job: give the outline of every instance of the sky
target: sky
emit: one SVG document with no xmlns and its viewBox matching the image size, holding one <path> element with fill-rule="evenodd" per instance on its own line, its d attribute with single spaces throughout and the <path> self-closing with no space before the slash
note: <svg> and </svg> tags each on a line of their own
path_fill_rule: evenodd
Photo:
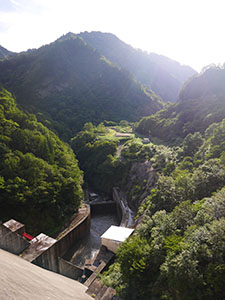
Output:
<svg viewBox="0 0 225 300">
<path fill-rule="evenodd" d="M 136 48 L 146 51 L 164 55 L 181 63 L 192 67 L 198 71 L 212 63 L 221 64 L 225 63 L 225 41 L 224 37 L 225 21 L 225 0 L 219 0 L 0 0 L 0 45 L 11 51 L 19 52 L 38 47 L 52 42 L 67 32 L 78 33 L 84 31 L 99 31 L 112 33 L 125 42 Z"/>
</svg>

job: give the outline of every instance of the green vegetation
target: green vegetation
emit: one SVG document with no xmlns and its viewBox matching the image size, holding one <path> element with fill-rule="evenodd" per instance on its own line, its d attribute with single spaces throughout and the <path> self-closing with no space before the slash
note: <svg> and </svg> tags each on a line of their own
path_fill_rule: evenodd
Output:
<svg viewBox="0 0 225 300">
<path fill-rule="evenodd" d="M 130 121 L 137 121 L 143 116 L 150 115 L 163 107 L 160 98 L 154 94 L 151 90 L 144 87 L 134 79 L 130 73 L 114 65 L 89 46 L 80 38 L 72 34 L 69 34 L 59 39 L 55 42 L 32 51 L 15 56 L 10 59 L 0 62 L 1 73 L 0 74 L 0 83 L 5 87 L 16 95 L 17 102 L 36 115 L 38 120 L 54 131 L 63 139 L 67 141 L 81 129 L 85 123 L 90 121 L 96 125 L 105 120 L 119 122 L 124 119 Z"/>
<path fill-rule="evenodd" d="M 188 80 L 183 86 L 180 92 L 180 97 L 181 101 L 189 101 L 192 99 L 201 98 L 209 95 L 224 96 L 225 92 L 225 64 L 222 66 L 224 67 L 213 65 L 205 68 L 199 75 L 194 77 L 194 78 Z"/>
<path fill-rule="evenodd" d="M 225 213 L 225 169 L 224 164 L 225 150 L 223 142 L 225 138 L 225 119 L 221 122 L 210 126 L 202 136 L 198 133 L 188 135 L 184 140 L 181 147 L 177 149 L 177 155 L 173 156 L 173 150 L 164 146 L 162 153 L 164 153 L 164 160 L 159 160 L 159 178 L 155 186 L 139 209 L 139 216 L 144 215 L 142 221 L 139 225 L 135 234 L 118 249 L 116 262 L 102 277 L 103 282 L 116 288 L 119 293 L 126 299 L 214 299 L 223 300 L 225 296 L 224 291 L 225 259 L 224 255 L 225 247 L 224 237 Z M 140 151 L 136 146 L 136 152 Z"/>
<path fill-rule="evenodd" d="M 173 147 L 158 145 L 150 145 L 153 150 L 149 156 L 145 156 L 158 170 L 158 181 L 142 203 L 137 216 L 142 217 L 135 234 L 118 249 L 116 261 L 102 277 L 103 283 L 113 286 L 124 299 L 216 299 L 223 300 L 225 296 L 224 290 L 225 260 L 224 254 L 225 248 L 224 236 L 225 214 L 225 169 L 224 165 L 225 151 L 225 119 L 220 120 L 224 113 L 224 96 L 221 91 L 216 94 L 214 90 L 215 101 L 203 98 L 198 106 L 200 111 L 196 111 L 193 103 L 197 104 L 197 100 L 190 100 L 174 105 L 169 105 L 163 110 L 148 118 L 143 119 L 138 125 L 139 132 L 152 136 L 153 132 L 157 132 L 157 137 L 180 145 Z M 142 159 L 141 154 L 144 147 L 150 147 L 131 140 L 126 143 L 124 149 L 124 156 L 135 160 Z M 210 123 L 201 122 L 211 109 Z M 179 125 L 183 117 L 183 125 L 187 131 L 179 132 Z M 224 69 L 215 68 L 222 75 Z M 180 114 L 174 113 L 175 107 Z M 191 130 L 187 125 L 190 120 Z M 201 123 L 200 127 L 196 126 L 197 122 Z M 213 124 L 213 120 L 220 121 Z M 196 119 L 201 115 L 201 120 Z"/>
<path fill-rule="evenodd" d="M 124 299 L 213 299 L 224 300 L 224 287 L 225 263 L 224 258 L 225 244 L 224 240 L 225 228 L 225 208 L 224 204 L 225 190 L 223 189 L 210 199 L 196 202 L 192 204 L 190 201 L 185 201 L 180 204 L 169 214 L 164 210 L 159 211 L 152 215 L 147 215 L 135 234 L 125 243 L 120 247 L 117 253 L 117 261 L 104 276 L 104 283 L 113 285 L 123 295 Z M 218 210 L 214 210 L 216 206 Z"/>
<path fill-rule="evenodd" d="M 5 59 L 13 55 L 15 55 L 15 53 L 14 53 L 10 51 L 9 51 L 3 47 L 1 45 L 0 48 L 0 60 Z"/>
<path fill-rule="evenodd" d="M 98 190 L 109 194 L 114 186 L 121 186 L 126 178 L 129 167 L 129 162 L 122 161 L 118 156 L 118 145 L 124 141 L 125 137 L 117 137 L 119 126 L 111 127 L 106 127 L 102 124 L 95 126 L 90 122 L 85 124 L 83 130 L 77 134 L 74 138 L 71 139 L 71 146 L 75 153 L 79 161 L 80 168 L 84 171 L 85 176 L 85 180 Z M 128 140 L 130 137 L 126 137 Z"/>
<path fill-rule="evenodd" d="M 180 88 L 183 82 L 196 73 L 193 69 L 187 66 L 180 65 L 179 63 L 164 56 L 153 53 L 147 53 L 143 51 L 135 49 L 129 45 L 120 40 L 113 34 L 98 32 L 84 32 L 79 34 L 88 44 L 99 51 L 103 55 L 112 62 L 116 64 L 120 67 L 127 70 L 139 81 L 150 88 L 165 101 L 177 101 Z"/>
<path fill-rule="evenodd" d="M 152 91 L 138 83 L 127 71 L 112 64 L 115 60 L 111 59 L 108 46 L 103 49 L 107 52 L 106 58 L 89 46 L 80 37 L 70 34 L 42 48 L 0 62 L 1 71 L 0 82 L 14 92 L 19 104 L 36 115 L 26 113 L 17 107 L 10 93 L 5 90 L 0 91 L 0 220 L 13 218 L 25 223 L 29 232 L 35 234 L 41 231 L 48 233 L 54 232 L 78 209 L 83 196 L 82 187 L 82 172 L 74 155 L 78 158 L 80 167 L 84 172 L 85 180 L 99 192 L 111 193 L 112 187 L 119 186 L 126 195 L 130 207 L 137 212 L 136 221 L 138 225 L 134 234 L 118 249 L 116 261 L 102 277 L 104 283 L 114 287 L 124 300 L 152 299 L 185 300 L 224 300 L 225 256 L 225 107 L 225 67 L 212 67 L 191 79 L 182 87 L 179 103 L 162 106 L 159 99 Z M 82 38 L 91 38 L 101 48 L 102 42 L 101 35 L 83 33 Z M 133 49 L 126 46 L 122 56 L 112 50 L 111 57 L 128 63 L 124 58 L 124 53 Z M 133 67 L 138 72 L 137 61 L 145 54 L 135 52 Z M 70 141 L 70 147 L 43 125 L 53 129 L 64 139 Z M 158 65 L 172 63 L 164 58 L 155 56 Z M 121 42 L 109 35 L 109 46 Z M 162 76 L 165 90 L 159 87 L 161 93 L 167 89 L 165 82 L 171 82 Z M 135 124 L 129 122 L 154 113 Z"/>
<path fill-rule="evenodd" d="M 167 162 L 174 160 L 178 153 L 178 147 L 174 148 L 170 148 L 162 145 L 155 145 L 151 142 L 144 144 L 142 139 L 134 134 L 132 130 L 132 126 L 128 122 L 122 121 L 119 125 L 115 124 L 112 126 L 104 126 L 102 122 L 98 126 L 94 126 L 91 122 L 86 123 L 81 131 L 74 137 L 70 141 L 71 146 L 78 159 L 80 167 L 84 172 L 86 181 L 91 184 L 92 187 L 102 192 L 110 193 L 113 186 L 119 186 L 124 188 L 130 179 L 127 177 L 133 163 L 143 163 L 149 160 L 156 169 L 164 168 Z M 132 190 L 130 195 L 133 194 Z"/>
<path fill-rule="evenodd" d="M 59 139 L 56 135 L 41 124 L 37 122 L 35 115 L 25 113 L 16 106 L 15 102 L 10 93 L 5 90 L 1 90 L 0 95 L 0 172 L 0 220 L 6 220 L 13 218 L 26 224 L 27 230 L 31 233 L 35 234 L 41 232 L 51 233 L 60 226 L 69 217 L 78 209 L 83 196 L 81 187 L 82 181 L 82 172 L 79 170 L 77 162 L 71 149 Z"/>
<path fill-rule="evenodd" d="M 184 137 L 190 133 L 194 133 L 197 131 L 202 133 L 207 129 L 210 124 L 222 121 L 225 116 L 225 107 L 224 103 L 225 99 L 225 67 L 214 67 L 208 69 L 185 84 L 181 91 L 180 96 L 181 101 L 175 104 L 168 104 L 164 109 L 149 117 L 144 117 L 137 125 L 136 132 L 153 137 L 157 137 L 164 141 L 171 143 L 179 143 Z"/>
</svg>

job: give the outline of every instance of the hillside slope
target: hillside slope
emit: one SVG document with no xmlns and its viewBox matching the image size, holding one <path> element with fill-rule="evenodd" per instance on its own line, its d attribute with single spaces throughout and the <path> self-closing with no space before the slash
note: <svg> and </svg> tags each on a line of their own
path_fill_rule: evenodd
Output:
<svg viewBox="0 0 225 300">
<path fill-rule="evenodd" d="M 0 197 L 0 220 L 4 221 L 13 218 L 27 225 L 28 232 L 35 234 L 42 232 L 50 233 L 55 231 L 68 218 L 78 209 L 83 196 L 81 185 L 83 173 L 79 170 L 78 163 L 70 147 L 64 143 L 52 132 L 36 120 L 35 116 L 24 112 L 16 106 L 15 102 L 10 93 L 5 90 L 1 90 L 0 93 Z"/>
<path fill-rule="evenodd" d="M 208 112 L 209 107 L 205 110 L 205 106 L 211 102 L 211 112 L 215 104 L 221 104 L 216 108 L 219 110 L 224 109 L 224 102 L 213 102 L 209 93 L 207 104 L 202 97 L 197 99 L 198 107 L 194 107 L 184 119 L 176 118 L 176 112 L 169 111 L 167 119 L 160 119 L 160 113 L 166 115 L 167 111 L 159 113 L 155 122 L 158 126 L 158 130 L 164 129 L 164 137 L 167 138 L 166 134 L 174 138 L 178 136 L 179 132 L 172 129 L 179 129 L 178 122 L 183 122 L 183 127 L 180 127 L 180 131 L 193 122 L 193 134 L 188 134 L 184 139 L 180 138 L 179 146 L 171 147 L 163 145 L 143 144 L 134 139 L 125 143 L 122 151 L 123 159 L 135 159 L 140 164 L 142 159 L 146 160 L 145 165 L 155 169 L 158 180 L 148 187 L 148 178 L 142 178 L 144 169 L 138 175 L 138 170 L 133 170 L 129 175 L 129 184 L 134 177 L 131 193 L 127 196 L 135 204 L 139 204 L 143 191 L 146 196 L 139 207 L 138 216 L 139 225 L 136 229 L 136 233 L 123 243 L 117 252 L 117 260 L 103 276 L 103 283 L 118 289 L 121 298 L 129 300 L 146 299 L 215 300 L 225 300 L 224 280 L 225 276 L 225 185 L 225 118 L 220 122 L 211 124 L 205 131 L 197 132 L 200 128 L 196 126 L 198 118 Z M 193 106 L 193 101 L 188 100 L 180 104 Z M 211 114 L 216 118 L 215 111 Z"/>
<path fill-rule="evenodd" d="M 17 101 L 25 107 L 29 107 L 35 113 L 45 113 L 41 120 L 45 122 L 46 118 L 52 122 L 52 127 L 65 139 L 72 136 L 72 134 L 82 128 L 83 124 L 88 121 L 96 123 L 106 120 L 120 121 L 122 119 L 126 119 L 130 121 L 137 121 L 140 117 L 154 113 L 162 107 L 158 97 L 150 90 L 144 89 L 127 71 L 121 70 L 108 61 L 95 50 L 89 46 L 80 38 L 70 34 L 59 39 L 55 42 L 28 53 L 22 54 L 9 60 L 0 63 L 0 83 L 16 95 Z"/>
<path fill-rule="evenodd" d="M 205 71 L 189 80 L 183 86 L 179 96 L 180 100 L 184 102 L 189 100 L 198 98 L 206 96 L 213 96 L 211 95 L 218 96 L 225 95 L 225 65 L 222 67 L 216 66 L 212 66 L 206 69 L 205 70 Z"/>
<path fill-rule="evenodd" d="M 95 48 L 108 59 L 119 66 L 127 70 L 133 74 L 137 80 L 148 86 L 157 94 L 161 96 L 164 101 L 176 101 L 178 98 L 179 91 L 182 84 L 190 77 L 197 72 L 190 67 L 180 65 L 179 63 L 164 56 L 153 53 L 149 54 L 140 50 L 135 49 L 122 41 L 112 34 L 99 32 L 84 32 L 77 35 L 84 39 L 88 44 Z"/>
<path fill-rule="evenodd" d="M 179 137 L 183 138 L 188 134 L 198 131 L 203 132 L 211 123 L 222 121 L 225 117 L 225 69 L 218 67 L 211 67 L 204 72 L 194 77 L 186 83 L 184 85 L 180 94 L 180 101 L 175 104 L 169 105 L 162 110 L 151 116 L 143 118 L 138 124 L 137 129 L 138 132 L 153 137 L 157 137 L 167 142 L 172 141 Z"/>
<path fill-rule="evenodd" d="M 12 52 L 7 50 L 7 49 L 1 46 L 0 47 L 0 60 L 4 59 L 11 56 L 15 54 L 15 53 Z"/>
<path fill-rule="evenodd" d="M 58 300 L 69 300 L 73 299 L 80 300 L 89 300 L 93 299 L 85 293 L 86 287 L 76 281 L 50 271 L 41 268 L 26 261 L 15 255 L 0 249 L 0 270 L 1 268 L 0 277 L 1 284 L 0 293 L 0 299 L 35 300 L 45 299 Z"/>
</svg>

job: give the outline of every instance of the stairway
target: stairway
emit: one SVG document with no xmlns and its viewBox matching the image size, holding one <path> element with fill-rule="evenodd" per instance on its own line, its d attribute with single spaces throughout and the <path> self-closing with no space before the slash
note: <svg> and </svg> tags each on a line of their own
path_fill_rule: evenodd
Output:
<svg viewBox="0 0 225 300">
<path fill-rule="evenodd" d="M 100 280 L 96 278 L 89 287 L 86 293 L 91 296 L 96 300 L 112 300 L 116 293 L 114 289 L 111 288 L 106 286 L 102 286 Z"/>
</svg>

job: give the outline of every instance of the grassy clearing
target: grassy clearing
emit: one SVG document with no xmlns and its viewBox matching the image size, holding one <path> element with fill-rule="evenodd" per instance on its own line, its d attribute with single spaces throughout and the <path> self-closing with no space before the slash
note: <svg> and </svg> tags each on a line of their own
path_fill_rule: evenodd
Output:
<svg viewBox="0 0 225 300">
<path fill-rule="evenodd" d="M 106 126 L 104 134 L 103 132 L 98 135 L 98 139 L 113 141 L 120 143 L 124 142 L 131 139 L 135 138 L 135 134 L 132 131 L 132 130 L 131 126 L 126 127 L 118 126 L 113 126 L 111 127 L 107 127 Z"/>
</svg>

